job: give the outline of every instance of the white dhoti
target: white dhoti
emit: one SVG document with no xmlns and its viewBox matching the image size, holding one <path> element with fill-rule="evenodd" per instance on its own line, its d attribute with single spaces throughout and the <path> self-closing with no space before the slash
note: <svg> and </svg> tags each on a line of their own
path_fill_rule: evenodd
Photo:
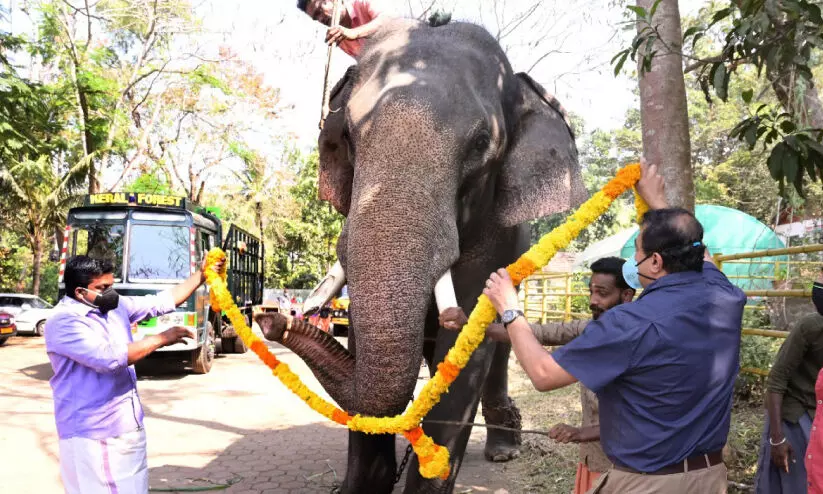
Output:
<svg viewBox="0 0 823 494">
<path fill-rule="evenodd" d="M 60 439 L 59 444 L 61 478 L 67 494 L 147 494 L 149 486 L 145 429 L 140 429 L 117 437 L 101 440 L 81 438 Z"/>
</svg>

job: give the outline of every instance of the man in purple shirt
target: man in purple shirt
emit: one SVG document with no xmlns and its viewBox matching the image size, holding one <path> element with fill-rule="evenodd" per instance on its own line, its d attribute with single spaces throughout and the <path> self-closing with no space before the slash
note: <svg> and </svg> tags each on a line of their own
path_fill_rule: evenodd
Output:
<svg viewBox="0 0 823 494">
<path fill-rule="evenodd" d="M 137 342 L 132 340 L 131 325 L 144 319 L 172 312 L 192 294 L 206 279 L 200 270 L 182 283 L 162 293 L 141 297 L 120 297 L 113 289 L 113 264 L 109 261 L 80 255 L 67 260 L 64 277 L 66 292 L 46 324 L 46 349 L 54 371 L 51 381 L 59 443 L 61 474 L 66 494 L 93 493 L 144 494 L 148 492 L 148 476 L 143 411 L 136 388 L 136 377 L 133 364 L 159 348 L 195 337 L 187 328 L 175 327 Z"/>
</svg>

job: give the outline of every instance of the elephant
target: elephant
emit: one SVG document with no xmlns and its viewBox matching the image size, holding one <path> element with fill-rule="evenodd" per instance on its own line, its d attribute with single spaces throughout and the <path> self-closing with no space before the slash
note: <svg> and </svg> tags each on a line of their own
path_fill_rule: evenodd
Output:
<svg viewBox="0 0 823 494">
<path fill-rule="evenodd" d="M 585 197 L 573 131 L 561 105 L 527 74 L 515 73 L 497 41 L 482 27 L 468 23 L 451 23 L 436 28 L 416 21 L 399 19 L 386 23 L 366 44 L 357 65 L 351 67 L 332 92 L 331 112 L 319 136 L 319 195 L 346 217 L 336 249 L 349 286 L 351 326 L 347 350 L 329 335 L 301 322 L 287 327 L 283 316 L 267 313 L 255 318 L 266 338 L 282 343 L 304 359 L 329 395 L 347 412 L 389 417 L 403 412 L 412 397 L 423 357 L 432 370 L 456 341 L 457 333 L 439 328 L 434 286 L 446 273 L 451 273 L 453 297 L 468 314 L 473 308 L 491 271 L 511 263 L 529 247 L 529 221 L 577 206 Z M 426 433 L 451 452 L 449 478 L 429 480 L 418 474 L 418 458 L 411 456 L 404 493 L 452 492 L 471 430 L 469 426 L 446 425 L 429 421 L 473 421 L 482 394 L 485 409 L 509 409 L 506 368 L 511 347 L 485 340 L 422 425 Z M 397 469 L 394 435 L 371 435 L 349 431 L 347 472 L 340 490 L 345 493 L 388 493 L 393 491 Z M 512 433 L 498 441 L 513 443 Z"/>
</svg>

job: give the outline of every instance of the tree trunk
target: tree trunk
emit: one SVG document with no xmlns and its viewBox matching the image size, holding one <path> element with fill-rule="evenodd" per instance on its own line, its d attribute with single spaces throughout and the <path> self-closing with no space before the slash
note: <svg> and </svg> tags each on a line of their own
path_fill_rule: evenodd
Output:
<svg viewBox="0 0 823 494">
<path fill-rule="evenodd" d="M 681 54 L 681 26 L 677 0 L 661 0 L 652 21 L 663 40 L 655 42 L 655 48 L 658 52 L 652 62 L 651 71 L 641 75 L 639 80 L 643 152 L 649 163 L 658 164 L 665 181 L 667 198 L 670 205 L 694 211 L 695 196 L 690 153 L 690 141 L 687 104 Z M 638 0 L 638 5 L 650 11 L 656 0 Z"/>
<path fill-rule="evenodd" d="M 823 109 L 816 86 L 813 81 L 803 80 L 803 87 L 798 87 L 796 72 L 794 66 L 781 69 L 779 77 L 773 80 L 772 87 L 784 110 L 792 115 L 799 128 L 823 128 Z"/>
<path fill-rule="evenodd" d="M 259 231 L 261 252 L 260 253 L 261 258 L 265 260 L 265 241 L 263 220 L 262 205 L 261 201 L 256 201 L 255 205 L 255 209 L 256 221 Z"/>
<path fill-rule="evenodd" d="M 33 254 L 32 275 L 32 294 L 39 295 L 41 278 L 41 267 L 43 251 L 43 240 L 42 236 L 38 231 L 34 235 L 32 249 Z"/>
<path fill-rule="evenodd" d="M 97 176 L 96 164 L 91 156 L 94 151 L 93 146 L 93 135 L 90 128 L 89 119 L 89 106 L 87 96 L 84 90 L 80 85 L 78 74 L 78 60 L 73 59 L 73 67 L 70 73 L 75 88 L 78 110 L 82 125 L 81 142 L 83 148 L 84 158 L 89 160 L 88 178 L 89 182 L 88 192 L 91 194 L 99 192 L 100 185 Z"/>
</svg>

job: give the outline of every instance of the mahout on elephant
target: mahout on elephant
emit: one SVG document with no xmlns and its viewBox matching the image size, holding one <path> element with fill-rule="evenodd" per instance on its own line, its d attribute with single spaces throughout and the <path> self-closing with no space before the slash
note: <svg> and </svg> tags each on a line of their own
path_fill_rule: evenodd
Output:
<svg viewBox="0 0 823 494">
<path fill-rule="evenodd" d="M 334 89 L 331 102 L 332 111 L 319 138 L 320 167 L 319 194 L 347 218 L 336 248 L 349 286 L 351 327 L 347 350 L 328 334 L 297 323 L 286 333 L 282 315 L 264 314 L 256 318 L 267 338 L 285 344 L 305 360 L 328 393 L 346 412 L 389 417 L 403 412 L 413 395 L 422 357 L 433 370 L 453 345 L 457 333 L 440 329 L 433 287 L 445 273 L 451 272 L 455 300 L 468 314 L 473 308 L 490 272 L 513 261 L 528 248 L 530 220 L 571 208 L 585 199 L 573 133 L 559 103 L 525 73 L 515 73 L 497 41 L 484 28 L 464 22 L 435 27 L 409 20 L 396 20 L 385 25 L 367 44 L 357 65 L 350 68 Z M 421 478 L 415 456 L 410 463 L 404 493 L 452 492 L 470 433 L 470 427 L 435 424 L 427 420 L 472 421 L 481 400 L 491 422 L 515 421 L 516 413 L 507 394 L 507 368 L 510 346 L 486 340 L 423 424 L 424 430 L 451 452 L 451 475 L 447 480 Z M 391 493 L 397 468 L 394 436 L 350 432 L 344 493 Z M 490 430 L 486 453 L 512 456 L 517 447 L 517 434 Z"/>
</svg>

